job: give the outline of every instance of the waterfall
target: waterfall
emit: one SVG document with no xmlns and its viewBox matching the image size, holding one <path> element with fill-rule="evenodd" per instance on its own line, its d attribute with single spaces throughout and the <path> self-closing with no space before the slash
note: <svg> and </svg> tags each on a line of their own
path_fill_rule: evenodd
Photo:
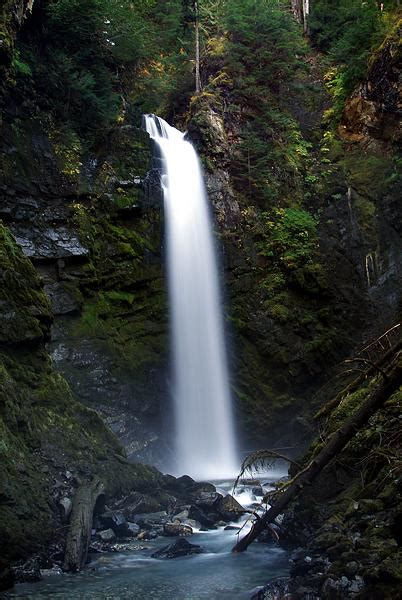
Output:
<svg viewBox="0 0 402 600">
<path fill-rule="evenodd" d="M 214 242 L 206 192 L 199 160 L 194 147 L 185 139 L 185 135 L 155 115 L 145 115 L 146 130 L 158 146 L 162 162 L 162 184 L 163 188 L 167 247 L 168 283 L 170 303 L 174 373 L 174 398 L 175 412 L 177 472 L 181 474 L 186 473 L 198 479 L 218 479 L 222 477 L 235 475 L 238 468 L 236 458 L 233 423 L 216 260 Z"/>
</svg>

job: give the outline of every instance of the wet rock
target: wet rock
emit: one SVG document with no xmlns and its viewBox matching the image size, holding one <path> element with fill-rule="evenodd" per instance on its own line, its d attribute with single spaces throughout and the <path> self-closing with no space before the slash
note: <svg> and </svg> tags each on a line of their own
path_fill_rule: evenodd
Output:
<svg viewBox="0 0 402 600">
<path fill-rule="evenodd" d="M 111 543 L 115 541 L 116 539 L 116 535 L 113 530 L 111 528 L 98 532 L 98 536 L 101 541 L 107 543 Z"/>
<path fill-rule="evenodd" d="M 174 537 L 184 537 L 193 534 L 193 530 L 190 526 L 183 524 L 178 521 L 170 522 L 165 524 L 163 529 L 164 535 Z"/>
<path fill-rule="evenodd" d="M 139 533 L 137 537 L 138 540 L 151 540 L 156 538 L 157 536 L 158 538 L 158 533 L 155 531 L 148 530 L 144 530 Z"/>
<path fill-rule="evenodd" d="M 199 494 L 195 502 L 196 506 L 207 512 L 217 512 L 218 506 L 221 507 L 221 500 L 223 499 L 222 495 L 216 492 L 203 492 L 202 490 Z"/>
<path fill-rule="evenodd" d="M 103 527 L 112 529 L 116 535 L 121 537 L 127 535 L 128 531 L 128 527 L 126 519 L 122 512 L 108 512 L 98 516 L 99 520 Z"/>
<path fill-rule="evenodd" d="M 81 305 L 73 295 L 67 290 L 62 282 L 56 282 L 45 285 L 45 291 L 51 301 L 53 312 L 56 315 L 79 314 L 81 307 Z"/>
<path fill-rule="evenodd" d="M 172 559 L 176 558 L 195 554 L 199 554 L 203 552 L 203 550 L 200 546 L 189 543 L 186 539 L 181 538 L 173 544 L 164 547 L 158 550 L 152 554 L 152 558 L 163 559 Z"/>
<path fill-rule="evenodd" d="M 364 586 L 364 581 L 362 577 L 360 576 L 355 576 L 354 580 L 351 581 L 349 587 L 349 592 L 356 594 L 360 593 L 363 590 Z"/>
<path fill-rule="evenodd" d="M 224 530 L 227 531 L 227 530 L 240 531 L 240 527 L 231 525 L 226 525 L 228 526 L 225 526 Z"/>
<path fill-rule="evenodd" d="M 190 519 L 190 518 L 181 521 L 183 525 L 189 526 L 190 527 L 194 530 L 195 529 L 201 529 L 201 523 L 193 519 Z"/>
<path fill-rule="evenodd" d="M 133 537 L 137 536 L 140 531 L 140 529 L 139 525 L 135 523 L 127 522 L 127 536 L 129 537 Z"/>
<path fill-rule="evenodd" d="M 189 511 L 187 508 L 179 513 L 175 514 L 172 519 L 174 521 L 178 520 L 181 521 L 188 519 L 189 515 Z"/>
<path fill-rule="evenodd" d="M 31 583 L 40 581 L 42 579 L 40 571 L 40 562 L 38 557 L 33 557 L 25 563 L 21 565 L 17 566 L 12 569 L 15 579 L 15 581 L 23 583 Z"/>
<path fill-rule="evenodd" d="M 61 575 L 64 573 L 63 572 L 62 568 L 58 566 L 54 566 L 53 568 L 47 569 L 41 569 L 40 572 L 42 578 L 49 577 L 55 575 Z"/>
<path fill-rule="evenodd" d="M 253 495 L 258 496 L 262 496 L 264 495 L 264 491 L 262 487 L 260 486 L 254 486 L 251 491 Z"/>
<path fill-rule="evenodd" d="M 225 521 L 230 521 L 238 519 L 242 515 L 246 512 L 244 508 L 230 495 L 227 495 L 219 500 L 218 511 L 220 517 Z"/>
<path fill-rule="evenodd" d="M 50 227 L 43 229 L 36 227 L 29 227 L 16 225 L 11 228 L 17 242 L 21 247 L 25 255 L 34 260 L 40 261 L 41 260 L 66 258 L 86 258 L 89 254 L 88 249 L 83 246 L 77 236 L 74 232 L 65 227 Z"/>
<path fill-rule="evenodd" d="M 165 511 L 160 511 L 160 512 L 144 514 L 134 515 L 133 522 L 139 525 L 143 529 L 149 530 L 154 529 L 158 526 L 162 526 L 171 520 L 171 516 L 170 518 Z"/>
<path fill-rule="evenodd" d="M 132 516 L 140 514 L 147 514 L 156 511 L 160 511 L 161 506 L 160 505 L 155 498 L 138 492 L 133 492 L 121 500 L 117 505 L 120 508 L 127 520 L 131 520 Z"/>
<path fill-rule="evenodd" d="M 288 579 L 278 579 L 271 582 L 265 586 L 258 589 L 252 595 L 250 600 L 284 600 L 290 598 L 289 591 Z M 312 597 L 311 600 L 315 600 Z"/>
<path fill-rule="evenodd" d="M 207 515 L 202 509 L 197 506 L 191 506 L 189 510 L 189 517 L 199 522 L 203 526 L 209 529 L 215 529 L 215 519 Z"/>
</svg>

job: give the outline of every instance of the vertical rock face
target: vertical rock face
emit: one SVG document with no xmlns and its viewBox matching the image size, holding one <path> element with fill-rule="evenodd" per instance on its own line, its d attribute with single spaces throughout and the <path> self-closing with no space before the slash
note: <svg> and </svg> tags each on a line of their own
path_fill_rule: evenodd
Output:
<svg viewBox="0 0 402 600">
<path fill-rule="evenodd" d="M 400 108 L 402 89 L 400 74 L 401 49 L 400 40 L 402 29 L 402 19 L 395 26 L 393 31 L 389 34 L 380 47 L 371 58 L 367 78 L 365 82 L 361 84 L 346 104 L 339 130 L 340 135 L 348 141 L 364 143 L 367 149 L 373 148 L 385 152 L 389 152 L 392 146 L 397 147 L 401 140 Z"/>
<path fill-rule="evenodd" d="M 229 322 L 234 358 L 234 391 L 248 446 L 274 444 L 290 446 L 310 433 L 308 423 L 303 416 L 311 405 L 321 401 L 314 396 L 340 361 L 367 341 L 393 325 L 400 317 L 401 278 L 402 272 L 401 210 L 398 200 L 401 190 L 393 159 L 400 135 L 397 119 L 397 99 L 400 95 L 399 54 L 396 29 L 374 55 L 366 82 L 347 103 L 340 130 L 344 145 L 333 174 L 319 190 L 302 199 L 304 208 L 319 216 L 317 223 L 319 250 L 310 270 L 296 269 L 291 264 L 288 272 L 287 295 L 275 292 L 277 272 L 272 272 L 272 263 L 283 239 L 272 241 L 283 207 L 273 211 L 267 199 L 265 207 L 253 202 L 249 191 L 235 189 L 237 173 L 230 168 L 239 146 L 239 124 L 243 108 L 238 115 L 225 109 L 233 93 L 232 84 L 215 73 L 205 94 L 194 100 L 191 106 L 188 131 L 204 158 L 210 197 L 219 227 L 225 260 L 227 290 L 230 296 Z M 297 104 L 297 98 L 290 99 L 288 103 L 304 135 L 315 142 L 326 100 L 313 98 L 315 91 L 310 91 L 311 97 L 298 100 L 321 109 L 307 115 Z M 264 210 L 270 214 L 269 231 L 264 230 Z M 309 86 L 317 87 L 317 72 Z M 214 86 L 220 77 L 224 83 Z M 286 253 L 280 260 L 287 261 Z"/>
<path fill-rule="evenodd" d="M 149 143 L 141 130 L 136 128 L 115 130 L 112 141 L 113 153 L 107 156 L 108 173 L 99 166 L 91 175 L 82 167 L 74 178 L 64 174 L 51 141 L 38 122 L 32 123 L 23 113 L 18 150 L 11 123 L 4 122 L 2 147 L 3 169 L 1 188 L 0 217 L 4 219 L 24 253 L 33 262 L 41 276 L 55 316 L 49 347 L 55 365 L 70 383 L 77 398 L 86 405 L 99 411 L 122 441 L 130 457 L 158 463 L 154 448 L 163 445 L 160 437 L 163 421 L 168 429 L 169 398 L 167 382 L 167 315 L 161 256 L 161 213 L 156 184 L 144 179 L 150 163 Z M 133 145 L 141 148 L 142 155 L 132 151 Z M 159 453 L 166 455 L 165 447 Z"/>
<path fill-rule="evenodd" d="M 0 36 L 0 68 L 2 72 L 8 67 L 11 61 L 15 37 L 24 20 L 31 14 L 34 2 L 34 0 L 5 0 L 2 7 L 0 7 L 0 23 L 1 27 Z"/>
<path fill-rule="evenodd" d="M 51 540 L 61 541 L 63 537 L 62 516 L 57 510 L 58 503 L 72 497 L 79 480 L 98 476 L 103 480 L 110 495 L 126 487 L 134 487 L 142 480 L 155 476 L 145 468 L 139 469 L 126 463 L 123 450 L 115 437 L 105 426 L 98 414 L 77 402 L 65 380 L 54 368 L 45 350 L 45 341 L 49 339 L 52 314 L 49 301 L 43 290 L 43 284 L 31 262 L 24 255 L 7 229 L 0 224 L 0 449 L 0 554 L 3 560 L 20 558 L 41 548 Z"/>
</svg>

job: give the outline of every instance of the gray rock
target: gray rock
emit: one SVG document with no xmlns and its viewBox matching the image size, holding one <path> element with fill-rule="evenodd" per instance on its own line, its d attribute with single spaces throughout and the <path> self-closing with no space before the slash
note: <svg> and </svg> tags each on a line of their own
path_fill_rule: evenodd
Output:
<svg viewBox="0 0 402 600">
<path fill-rule="evenodd" d="M 54 315 L 64 315 L 78 313 L 80 312 L 81 306 L 79 302 L 68 292 L 62 282 L 53 282 L 55 283 L 48 284 L 43 287 L 51 302 Z"/>
<path fill-rule="evenodd" d="M 218 506 L 219 517 L 225 521 L 230 521 L 238 519 L 242 515 L 246 512 L 244 508 L 229 494 L 222 498 L 222 496 Z"/>
<path fill-rule="evenodd" d="M 99 515 L 99 520 L 103 527 L 112 529 L 116 535 L 122 537 L 126 536 L 129 532 L 127 522 L 125 517 L 122 512 L 114 512 L 110 511 Z"/>
<path fill-rule="evenodd" d="M 164 535 L 174 537 L 184 537 L 193 534 L 193 530 L 190 526 L 182 524 L 178 521 L 170 522 L 165 524 L 163 529 Z"/>
<path fill-rule="evenodd" d="M 163 559 L 172 559 L 184 556 L 203 553 L 203 549 L 199 545 L 190 544 L 186 539 L 180 538 L 174 543 L 170 545 L 164 547 L 158 550 L 152 554 L 152 558 Z"/>
<path fill-rule="evenodd" d="M 137 536 L 140 531 L 140 529 L 139 525 L 135 523 L 127 522 L 127 533 L 128 537 L 133 537 Z"/>
<path fill-rule="evenodd" d="M 21 247 L 25 255 L 34 260 L 42 260 L 67 258 L 86 258 L 89 254 L 89 250 L 83 246 L 75 233 L 66 227 L 62 226 L 58 227 L 46 227 L 44 228 L 21 225 L 14 225 L 11 228 L 17 242 Z"/>
<path fill-rule="evenodd" d="M 196 506 L 191 506 L 189 510 L 189 517 L 194 520 L 198 521 L 203 526 L 209 529 L 215 529 L 215 520 L 205 513 L 200 507 Z"/>
<path fill-rule="evenodd" d="M 107 529 L 102 531 L 101 531 L 97 534 L 99 538 L 102 542 L 108 543 L 112 543 L 116 540 L 116 536 L 113 530 L 111 529 Z"/>
</svg>

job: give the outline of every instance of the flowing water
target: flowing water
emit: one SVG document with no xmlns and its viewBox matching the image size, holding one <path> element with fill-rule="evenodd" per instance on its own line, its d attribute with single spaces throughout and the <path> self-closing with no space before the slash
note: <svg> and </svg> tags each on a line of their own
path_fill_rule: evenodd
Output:
<svg viewBox="0 0 402 600">
<path fill-rule="evenodd" d="M 142 600 L 146 599 L 161 600 L 249 600 L 254 590 L 272 578 L 287 576 L 289 570 L 287 553 L 273 544 L 254 543 L 244 554 L 232 554 L 231 549 L 237 539 L 237 532 L 221 528 L 212 531 L 198 532 L 186 539 L 192 543 L 200 545 L 205 550 L 202 554 L 168 560 L 152 559 L 151 555 L 155 550 L 173 542 L 173 538 L 160 537 L 150 542 L 133 542 L 131 547 L 123 552 L 92 554 L 90 563 L 83 572 L 74 575 L 62 574 L 49 576 L 39 583 L 18 585 L 8 598 L 40 600 Z M 248 489 L 243 490 L 235 497 L 245 506 L 256 501 Z M 230 491 L 231 482 L 220 482 L 217 486 L 222 493 Z M 247 525 L 241 534 L 247 533 Z"/>
<path fill-rule="evenodd" d="M 146 115 L 145 120 L 146 130 L 157 145 L 162 161 L 162 177 L 167 241 L 168 279 L 170 300 L 174 366 L 174 387 L 177 463 L 174 470 L 179 473 L 185 473 L 199 479 L 212 479 L 236 475 L 239 465 L 236 459 L 234 433 L 224 339 L 222 316 L 214 242 L 206 192 L 199 160 L 192 144 L 185 139 L 185 135 L 155 115 Z"/>
<path fill-rule="evenodd" d="M 162 165 L 168 252 L 168 269 L 175 370 L 175 388 L 178 470 L 204 480 L 214 480 L 234 474 L 238 468 L 235 449 L 217 272 L 213 238 L 205 190 L 198 158 L 191 144 L 184 139 L 184 135 L 157 117 L 146 116 L 146 129 L 159 147 Z M 65 600 L 196 600 L 249 599 L 256 588 L 270 579 L 288 574 L 288 558 L 285 552 L 273 544 L 254 543 L 245 554 L 232 554 L 231 549 L 237 540 L 237 532 L 221 528 L 209 532 L 196 531 L 188 540 L 202 547 L 204 553 L 170 560 L 159 560 L 151 557 L 155 550 L 172 543 L 172 538 L 160 537 L 147 542 L 134 540 L 123 545 L 116 544 L 113 552 L 90 555 L 91 561 L 80 574 L 49 574 L 39 583 L 17 585 L 7 598 L 21 598 Z M 263 499 L 254 497 L 251 488 L 238 489 L 236 497 L 244 507 Z M 215 484 L 222 494 L 230 492 L 232 482 L 222 480 Z M 243 536 L 251 525 L 244 523 Z"/>
</svg>

